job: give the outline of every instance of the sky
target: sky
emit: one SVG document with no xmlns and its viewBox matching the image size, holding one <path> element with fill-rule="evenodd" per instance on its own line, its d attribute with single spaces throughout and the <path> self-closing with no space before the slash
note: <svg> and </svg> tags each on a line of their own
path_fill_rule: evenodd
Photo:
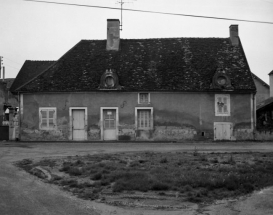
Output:
<svg viewBox="0 0 273 215">
<path fill-rule="evenodd" d="M 121 14 L 120 10 L 101 9 L 88 7 L 72 6 L 41 3 L 19 0 L 0 0 L 0 54 L 3 58 L 3 66 L 5 66 L 6 78 L 15 78 L 26 59 L 27 60 L 57 60 L 82 39 L 106 39 L 106 31 L 107 19 L 121 19 Z M 171 15 L 153 14 L 127 11 L 123 11 L 123 29 L 121 32 L 121 39 L 154 38 L 193 37 L 216 37 L 225 38 L 229 37 L 229 26 L 233 24 L 239 25 L 239 34 L 251 71 L 267 83 L 269 83 L 268 73 L 273 70 L 273 24 L 264 24 L 236 21 L 199 18 Z M 163 12 L 227 18 L 252 20 L 269 22 L 273 22 L 273 0 L 124 0 L 123 7 L 127 9 L 156 11 Z M 120 8 L 119 0 L 43 0 L 53 2 L 99 6 Z"/>
</svg>

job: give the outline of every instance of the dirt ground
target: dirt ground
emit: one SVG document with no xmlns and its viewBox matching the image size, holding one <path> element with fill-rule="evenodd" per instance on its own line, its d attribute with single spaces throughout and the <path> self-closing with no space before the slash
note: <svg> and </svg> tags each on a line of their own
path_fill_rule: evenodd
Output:
<svg viewBox="0 0 273 215">
<path fill-rule="evenodd" d="M 21 170 L 13 165 L 14 162 L 22 159 L 57 158 L 69 156 L 106 153 L 129 152 L 154 151 L 159 152 L 172 152 L 176 151 L 183 152 L 193 152 L 196 148 L 201 152 L 273 152 L 273 144 L 268 142 L 262 142 L 206 143 L 107 143 L 8 143 L 2 142 L 0 145 L 0 160 L 1 164 L 0 175 L 0 193 L 6 193 L 0 197 L 0 214 L 37 214 L 38 210 L 40 214 L 122 214 L 140 215 L 165 214 L 186 214 L 190 215 L 205 214 L 209 215 L 218 214 L 224 215 L 228 214 L 235 215 L 273 214 L 273 188 L 267 188 L 259 191 L 255 191 L 253 194 L 240 197 L 236 199 L 224 200 L 217 201 L 210 205 L 201 205 L 189 203 L 184 205 L 183 209 L 175 210 L 151 210 L 140 208 L 135 208 L 117 207 L 91 201 L 79 199 L 72 195 L 59 189 L 56 185 L 46 184 L 35 177 Z"/>
</svg>

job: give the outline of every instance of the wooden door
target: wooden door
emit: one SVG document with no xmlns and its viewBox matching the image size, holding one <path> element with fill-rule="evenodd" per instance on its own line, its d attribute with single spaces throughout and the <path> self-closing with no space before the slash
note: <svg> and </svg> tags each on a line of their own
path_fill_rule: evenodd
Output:
<svg viewBox="0 0 273 215">
<path fill-rule="evenodd" d="M 214 140 L 231 140 L 231 123 L 227 123 L 223 122 L 224 123 L 218 122 L 216 123 L 214 123 Z"/>
<path fill-rule="evenodd" d="M 73 110 L 72 111 L 72 136 L 73 140 L 85 140 L 85 110 L 81 109 L 75 109 Z"/>
<path fill-rule="evenodd" d="M 117 140 L 116 127 L 116 110 L 114 109 L 104 109 L 103 112 L 103 139 L 106 140 Z"/>
</svg>

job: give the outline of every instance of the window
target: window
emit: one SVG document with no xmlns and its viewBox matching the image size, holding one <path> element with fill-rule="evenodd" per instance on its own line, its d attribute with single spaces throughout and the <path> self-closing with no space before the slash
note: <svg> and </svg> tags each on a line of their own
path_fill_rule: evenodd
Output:
<svg viewBox="0 0 273 215">
<path fill-rule="evenodd" d="M 115 114 L 113 111 L 109 110 L 107 110 L 105 115 L 104 118 L 104 128 L 107 129 L 115 129 L 116 125 Z"/>
<path fill-rule="evenodd" d="M 136 108 L 136 125 L 137 129 L 139 129 L 148 130 L 153 128 L 153 108 Z"/>
<path fill-rule="evenodd" d="M 215 112 L 216 116 L 230 116 L 230 95 L 226 94 L 216 94 L 215 97 Z"/>
<path fill-rule="evenodd" d="M 42 130 L 52 130 L 56 129 L 56 108 L 52 108 L 49 107 L 45 108 L 39 108 L 39 128 Z"/>
<path fill-rule="evenodd" d="M 150 94 L 148 93 L 139 93 L 138 96 L 139 94 L 138 99 L 138 103 L 141 104 L 149 104 L 150 102 Z"/>
</svg>

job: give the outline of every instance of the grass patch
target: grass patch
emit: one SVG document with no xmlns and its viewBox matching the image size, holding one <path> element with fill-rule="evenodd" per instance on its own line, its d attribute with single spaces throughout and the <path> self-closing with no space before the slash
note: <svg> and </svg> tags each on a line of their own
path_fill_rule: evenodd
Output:
<svg viewBox="0 0 273 215">
<path fill-rule="evenodd" d="M 152 153 L 148 152 L 140 153 L 107 154 L 103 155 L 69 157 L 61 162 L 45 159 L 37 162 L 27 159 L 18 162 L 17 165 L 29 172 L 35 166 L 46 166 L 50 168 L 57 168 L 61 172 L 66 173 L 67 177 L 54 176 L 52 182 L 60 185 L 86 199 L 94 199 L 99 198 L 101 192 L 105 190 L 111 191 L 117 193 L 126 191 L 155 192 L 159 195 L 167 195 L 168 192 L 176 192 L 185 199 L 189 201 L 196 202 L 205 201 L 209 199 L 219 199 L 246 194 L 258 189 L 273 185 L 273 153 L 213 153 L 207 154 L 199 152 L 195 147 L 193 153 Z"/>
</svg>

